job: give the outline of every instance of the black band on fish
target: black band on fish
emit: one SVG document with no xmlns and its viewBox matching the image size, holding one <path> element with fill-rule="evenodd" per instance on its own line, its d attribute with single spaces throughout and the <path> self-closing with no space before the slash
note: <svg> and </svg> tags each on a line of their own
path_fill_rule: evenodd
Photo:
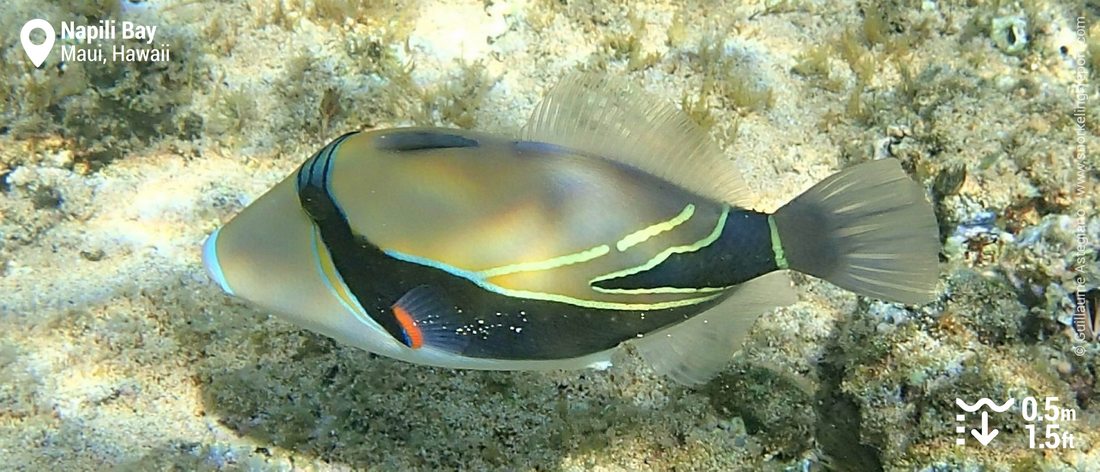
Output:
<svg viewBox="0 0 1100 472">
<path fill-rule="evenodd" d="M 320 189 L 326 189 L 328 177 L 331 171 L 331 164 L 332 158 L 338 146 L 352 136 L 360 132 L 354 131 L 345 134 L 335 139 L 317 152 L 309 159 L 302 164 L 297 173 L 297 188 L 300 194 L 307 187 L 312 187 Z M 303 201 L 302 206 L 308 213 L 310 204 Z"/>
<path fill-rule="evenodd" d="M 397 152 L 453 148 L 476 147 L 480 145 L 476 140 L 452 134 L 424 131 L 398 131 L 381 135 L 376 138 L 374 145 L 377 149 Z"/>
<path fill-rule="evenodd" d="M 383 316 L 390 310 L 382 311 L 378 303 L 370 304 L 363 291 L 356 288 L 368 286 L 371 268 L 367 266 L 359 267 L 348 267 L 346 259 L 338 257 L 337 249 L 345 252 L 354 251 L 359 242 L 351 229 L 343 212 L 335 202 L 329 191 L 329 176 L 332 170 L 332 161 L 339 145 L 352 136 L 355 132 L 344 135 L 331 142 L 303 164 L 298 171 L 297 184 L 300 205 L 314 222 L 320 232 L 325 245 L 332 254 L 333 263 L 356 299 L 367 311 L 368 315 L 392 336 L 400 340 L 405 339 L 406 333 L 404 328 L 395 316 Z"/>
<path fill-rule="evenodd" d="M 338 139 L 301 166 L 297 179 L 300 203 L 313 222 L 339 276 L 365 313 L 397 341 L 411 348 L 430 347 L 472 357 L 503 359 L 561 359 L 578 357 L 614 347 L 625 341 L 686 319 L 694 312 L 716 304 L 720 298 L 694 305 L 667 309 L 638 311 L 600 310 L 557 302 L 509 296 L 490 291 L 461 276 L 428 264 L 412 262 L 393 257 L 361 235 L 355 234 L 328 183 L 342 139 Z"/>
<path fill-rule="evenodd" d="M 690 252 L 675 253 L 654 267 L 631 275 L 596 281 L 591 285 L 604 290 L 626 290 L 667 288 L 688 289 L 718 289 L 740 284 L 778 269 L 772 246 L 767 214 L 738 208 L 731 208 L 718 239 L 710 244 Z"/>
</svg>

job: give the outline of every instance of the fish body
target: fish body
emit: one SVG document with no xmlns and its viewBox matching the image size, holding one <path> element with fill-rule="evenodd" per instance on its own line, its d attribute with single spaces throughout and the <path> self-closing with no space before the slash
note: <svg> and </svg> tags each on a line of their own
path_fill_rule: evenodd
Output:
<svg viewBox="0 0 1100 472">
<path fill-rule="evenodd" d="M 912 303 L 929 298 L 935 283 L 936 224 L 928 204 L 894 162 L 875 162 L 828 179 L 774 215 L 749 209 L 744 184 L 702 133 L 674 108 L 652 104 L 624 85 L 583 76 L 564 80 L 538 107 L 523 137 L 506 137 L 453 129 L 411 128 L 349 133 L 328 144 L 207 240 L 203 253 L 207 268 L 224 290 L 276 312 L 305 327 L 386 356 L 435 366 L 487 369 L 544 369 L 607 365 L 613 352 L 631 342 L 656 369 L 686 383 L 701 383 L 722 368 L 757 315 L 795 300 L 782 269 L 802 270 L 871 295 Z M 897 231 L 898 218 L 917 219 L 914 232 Z M 888 197 L 877 202 L 867 197 L 878 192 Z"/>
</svg>

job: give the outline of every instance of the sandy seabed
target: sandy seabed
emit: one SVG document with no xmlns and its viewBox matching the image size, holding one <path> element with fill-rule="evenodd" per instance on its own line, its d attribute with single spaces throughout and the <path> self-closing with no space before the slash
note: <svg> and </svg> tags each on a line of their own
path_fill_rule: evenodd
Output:
<svg viewBox="0 0 1100 472">
<path fill-rule="evenodd" d="M 1068 319 L 1079 276 L 1085 290 L 1097 287 L 1098 214 L 1100 7 L 1088 2 L 648 2 L 356 2 L 348 0 L 77 2 L 12 1 L 0 6 L 0 333 L 0 470 L 747 470 L 1100 470 L 1098 346 L 1075 339 Z M 348 130 L 427 124 L 515 134 L 547 86 L 577 67 L 623 77 L 682 107 L 709 131 L 754 188 L 760 209 L 771 210 L 838 169 L 873 158 L 896 158 L 930 193 L 943 234 L 941 298 L 923 307 L 904 307 L 861 298 L 813 278 L 795 277 L 800 302 L 762 317 L 727 371 L 705 386 L 687 389 L 657 376 L 632 355 L 606 371 L 514 372 L 456 371 L 405 364 L 338 344 L 227 297 L 209 280 L 199 260 L 203 238 L 331 139 Z M 57 50 L 36 70 L 19 47 L 20 27 L 35 18 L 91 24 L 105 18 L 158 26 L 156 45 L 171 49 L 170 61 L 141 64 L 64 62 Z M 957 445 L 955 398 L 1051 398 L 1076 415 L 1057 429 L 1073 435 L 1073 448 L 1031 450 L 1019 407 L 990 420 L 1001 432 L 990 446 Z M 117 38 L 102 46 L 141 44 Z"/>
</svg>

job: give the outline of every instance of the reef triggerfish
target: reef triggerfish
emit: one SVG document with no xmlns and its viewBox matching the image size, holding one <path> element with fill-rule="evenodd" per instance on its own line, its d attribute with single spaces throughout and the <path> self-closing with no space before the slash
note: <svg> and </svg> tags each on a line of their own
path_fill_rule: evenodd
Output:
<svg viewBox="0 0 1100 472">
<path fill-rule="evenodd" d="M 204 264 L 222 289 L 314 331 L 385 356 L 427 365 L 480 369 L 546 369 L 608 366 L 613 353 L 630 343 L 654 369 L 686 384 L 701 383 L 723 370 L 758 316 L 796 301 L 786 270 L 807 273 L 862 295 L 913 305 L 932 300 L 938 277 L 938 229 L 923 188 L 908 178 L 894 158 L 856 164 L 823 180 L 772 214 L 753 210 L 749 190 L 732 163 L 685 113 L 651 98 L 637 86 L 588 74 L 572 74 L 551 88 L 519 136 L 508 137 L 444 128 L 401 128 L 348 133 L 327 144 L 290 175 L 208 237 L 203 250 Z"/>
</svg>

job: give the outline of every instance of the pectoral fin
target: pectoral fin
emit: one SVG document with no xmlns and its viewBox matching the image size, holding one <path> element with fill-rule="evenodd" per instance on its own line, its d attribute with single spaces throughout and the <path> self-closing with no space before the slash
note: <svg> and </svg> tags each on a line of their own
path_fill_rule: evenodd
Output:
<svg viewBox="0 0 1100 472">
<path fill-rule="evenodd" d="M 468 338 L 456 330 L 463 324 L 454 306 L 450 304 L 442 291 L 429 285 L 421 285 L 409 291 L 392 306 L 391 310 L 402 330 L 403 338 L 399 339 L 412 349 L 419 349 L 426 346 L 450 352 L 461 352 L 468 342 Z"/>
</svg>

